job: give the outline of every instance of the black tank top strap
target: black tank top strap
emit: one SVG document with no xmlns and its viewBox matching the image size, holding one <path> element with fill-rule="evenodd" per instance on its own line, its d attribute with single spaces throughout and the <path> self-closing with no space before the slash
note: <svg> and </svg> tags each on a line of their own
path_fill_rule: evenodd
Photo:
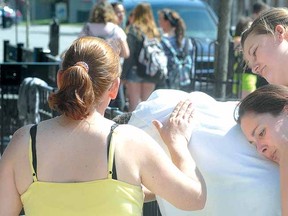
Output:
<svg viewBox="0 0 288 216">
<path fill-rule="evenodd" d="M 112 125 L 111 128 L 110 132 L 107 139 L 107 158 L 109 162 L 110 145 L 113 132 L 116 127 L 119 126 L 119 125 L 115 123 L 115 124 Z M 118 180 L 117 179 L 116 165 L 115 162 L 115 153 L 113 156 L 114 160 L 113 158 L 112 173 L 112 179 Z"/>
<path fill-rule="evenodd" d="M 33 173 L 33 176 L 37 178 L 37 156 L 36 151 L 37 153 L 36 148 L 36 138 L 37 128 L 37 124 L 33 125 L 30 129 L 31 143 L 32 159 L 32 165 L 35 173 Z"/>
</svg>

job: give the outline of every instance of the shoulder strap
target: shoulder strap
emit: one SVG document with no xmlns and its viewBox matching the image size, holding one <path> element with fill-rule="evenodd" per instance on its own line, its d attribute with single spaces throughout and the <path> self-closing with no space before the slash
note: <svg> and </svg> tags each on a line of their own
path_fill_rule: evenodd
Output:
<svg viewBox="0 0 288 216">
<path fill-rule="evenodd" d="M 37 182 L 37 162 L 36 145 L 36 139 L 37 127 L 37 123 L 30 128 L 30 153 L 29 155 L 31 166 L 33 178 L 34 183 L 36 180 Z"/>
<path fill-rule="evenodd" d="M 116 123 L 111 126 L 111 129 L 107 139 L 107 150 L 108 168 L 108 179 L 112 179 L 110 178 L 117 180 L 117 176 L 115 160 L 115 153 L 114 155 L 115 149 L 115 143 L 113 139 L 112 141 L 112 137 L 114 130 L 118 125 Z"/>
</svg>

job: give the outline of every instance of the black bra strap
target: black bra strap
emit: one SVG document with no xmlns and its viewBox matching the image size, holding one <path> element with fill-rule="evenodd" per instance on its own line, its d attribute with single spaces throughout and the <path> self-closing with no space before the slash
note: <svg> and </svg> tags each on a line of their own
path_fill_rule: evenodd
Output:
<svg viewBox="0 0 288 216">
<path fill-rule="evenodd" d="M 37 162 L 36 147 L 36 138 L 37 128 L 37 124 L 33 125 L 30 129 L 30 134 L 32 143 L 31 144 L 32 150 L 31 148 L 32 152 L 32 157 L 33 165 L 32 163 L 35 173 L 36 174 L 32 174 L 37 176 Z"/>
<path fill-rule="evenodd" d="M 110 144 L 112 136 L 114 129 L 119 125 L 115 123 L 115 124 L 112 125 L 111 128 L 110 132 L 107 139 L 107 157 L 109 161 Z M 112 168 L 112 179 L 118 180 L 117 179 L 116 165 L 115 160 L 115 153 L 113 157 L 114 158 Z"/>
</svg>

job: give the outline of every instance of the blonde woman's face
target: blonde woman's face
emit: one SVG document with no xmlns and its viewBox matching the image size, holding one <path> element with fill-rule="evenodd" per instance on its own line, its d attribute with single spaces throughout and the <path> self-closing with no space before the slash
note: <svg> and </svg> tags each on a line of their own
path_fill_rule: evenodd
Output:
<svg viewBox="0 0 288 216">
<path fill-rule="evenodd" d="M 250 34 L 245 41 L 243 49 L 243 54 L 248 66 L 252 69 L 253 73 L 257 74 L 263 77 L 271 84 L 275 84 L 288 85 L 288 70 L 287 72 L 288 64 L 288 43 L 286 39 L 275 31 L 275 35 L 269 34 L 262 34 L 260 35 Z"/>
</svg>

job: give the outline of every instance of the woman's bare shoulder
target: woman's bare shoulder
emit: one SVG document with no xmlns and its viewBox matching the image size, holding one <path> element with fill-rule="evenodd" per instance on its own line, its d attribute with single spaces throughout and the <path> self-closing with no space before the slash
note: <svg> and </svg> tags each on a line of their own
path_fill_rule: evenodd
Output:
<svg viewBox="0 0 288 216">
<path fill-rule="evenodd" d="M 136 127 L 132 125 L 126 124 L 122 124 L 124 125 L 119 125 L 117 129 L 118 132 L 125 135 L 126 134 L 130 135 L 132 137 L 137 137 L 138 135 L 149 136 L 147 133 L 139 128 Z"/>
<path fill-rule="evenodd" d="M 137 148 L 143 148 L 147 149 L 148 146 L 158 146 L 156 141 L 147 133 L 143 130 L 132 125 L 124 124 L 125 125 L 120 125 L 117 129 L 117 136 L 119 141 L 124 141 L 121 143 L 125 143 L 126 147 L 129 147 L 126 145 L 132 145 L 133 147 L 137 146 Z"/>
<path fill-rule="evenodd" d="M 18 158 L 23 158 L 21 157 L 23 153 L 28 152 L 24 149 L 27 149 L 29 144 L 30 135 L 29 132 L 32 125 L 26 125 L 16 130 L 6 148 L 4 152 L 4 158 L 7 157 L 9 157 L 9 159 Z"/>
</svg>

